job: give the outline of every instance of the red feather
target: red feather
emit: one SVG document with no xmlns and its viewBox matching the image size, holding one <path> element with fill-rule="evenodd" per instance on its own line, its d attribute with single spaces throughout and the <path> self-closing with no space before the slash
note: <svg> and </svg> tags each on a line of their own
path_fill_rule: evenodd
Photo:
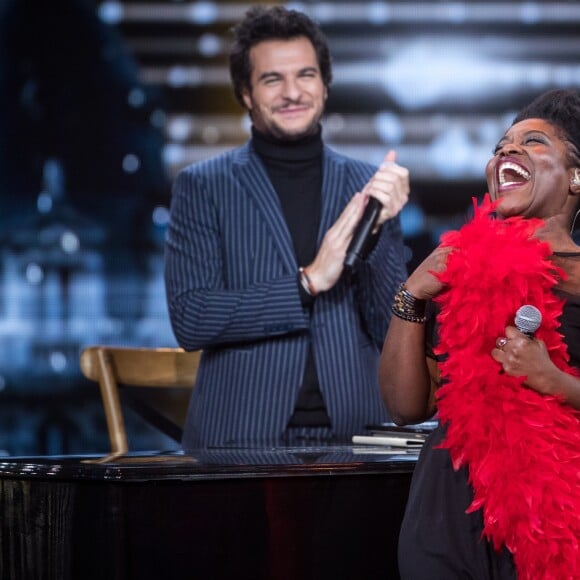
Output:
<svg viewBox="0 0 580 580">
<path fill-rule="evenodd" d="M 533 304 L 542 312 L 542 323 L 535 336 L 544 341 L 554 362 L 562 371 L 577 374 L 569 365 L 566 346 L 558 329 L 563 302 L 552 293 L 555 284 L 566 275 L 550 261 L 551 250 L 548 244 L 533 238 L 534 231 L 544 222 L 519 217 L 499 220 L 489 217 L 495 205 L 486 197 L 480 208 L 475 207 L 474 219 L 458 231 L 443 235 L 442 244 L 454 248 L 448 257 L 446 272 L 438 275 L 448 288 L 436 299 L 440 306 L 440 341 L 437 352 L 445 357 L 440 369 L 446 383 L 438 392 L 438 411 L 441 422 L 447 425 L 447 436 L 442 446 L 448 449 L 455 469 L 467 464 L 475 498 L 468 511 L 483 510 L 484 535 L 498 550 L 505 544 L 513 556 L 521 580 L 578 579 L 580 573 L 580 413 L 555 397 L 542 395 L 522 385 L 525 378 L 500 373 L 500 366 L 490 355 L 497 337 L 503 336 L 505 326 L 513 324 L 514 314 L 522 304 Z"/>
</svg>

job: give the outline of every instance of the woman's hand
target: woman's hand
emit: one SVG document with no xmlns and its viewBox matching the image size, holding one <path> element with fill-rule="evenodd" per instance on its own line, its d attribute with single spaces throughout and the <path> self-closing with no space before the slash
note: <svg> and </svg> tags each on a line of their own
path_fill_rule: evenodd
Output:
<svg viewBox="0 0 580 580">
<path fill-rule="evenodd" d="M 430 299 L 438 295 L 443 290 L 443 285 L 438 278 L 433 274 L 444 272 L 446 268 L 447 257 L 453 248 L 438 246 L 414 271 L 405 283 L 405 287 L 415 298 L 426 300 Z"/>
<path fill-rule="evenodd" d="M 501 364 L 504 372 L 510 376 L 526 376 L 525 385 L 543 394 L 556 394 L 559 377 L 562 373 L 551 360 L 544 342 L 540 340 L 530 338 L 511 325 L 505 328 L 505 337 L 500 337 L 491 353 L 494 360 Z"/>
</svg>

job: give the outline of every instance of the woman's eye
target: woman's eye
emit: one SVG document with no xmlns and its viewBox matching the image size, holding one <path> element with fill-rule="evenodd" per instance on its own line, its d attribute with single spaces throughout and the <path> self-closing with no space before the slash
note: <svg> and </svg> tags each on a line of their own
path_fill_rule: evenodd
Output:
<svg viewBox="0 0 580 580">
<path fill-rule="evenodd" d="M 530 143 L 536 143 L 545 144 L 545 140 L 543 138 L 533 136 L 535 137 L 530 137 L 525 140 L 525 144 Z"/>
</svg>

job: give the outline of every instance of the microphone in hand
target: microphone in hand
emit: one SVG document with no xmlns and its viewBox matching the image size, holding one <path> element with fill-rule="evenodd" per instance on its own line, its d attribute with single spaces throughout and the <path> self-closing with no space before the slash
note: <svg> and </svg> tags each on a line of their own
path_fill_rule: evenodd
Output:
<svg viewBox="0 0 580 580">
<path fill-rule="evenodd" d="M 380 202 L 374 197 L 370 197 L 368 201 L 362 216 L 354 232 L 345 257 L 344 266 L 349 269 L 353 269 L 359 261 L 365 258 L 372 235 L 372 231 L 379 217 L 382 206 Z"/>
<path fill-rule="evenodd" d="M 534 334 L 540 326 L 542 321 L 542 316 L 540 311 L 535 306 L 527 304 L 520 307 L 517 311 L 515 316 L 514 323 L 518 330 L 527 336 L 533 338 Z"/>
</svg>

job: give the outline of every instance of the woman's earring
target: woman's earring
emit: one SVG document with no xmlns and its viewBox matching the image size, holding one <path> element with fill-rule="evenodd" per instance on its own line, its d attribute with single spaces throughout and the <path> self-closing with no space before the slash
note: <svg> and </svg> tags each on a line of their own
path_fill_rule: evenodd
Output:
<svg viewBox="0 0 580 580">
<path fill-rule="evenodd" d="M 574 176 L 572 180 L 572 184 L 578 186 L 580 186 L 580 168 L 575 168 L 575 172 Z"/>
</svg>

